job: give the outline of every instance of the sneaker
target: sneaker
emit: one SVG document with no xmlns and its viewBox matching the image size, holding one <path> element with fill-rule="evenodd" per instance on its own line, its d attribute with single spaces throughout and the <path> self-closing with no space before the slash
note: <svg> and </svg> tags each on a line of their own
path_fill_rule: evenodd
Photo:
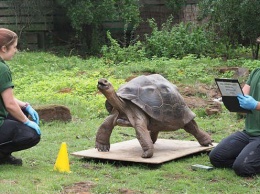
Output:
<svg viewBox="0 0 260 194">
<path fill-rule="evenodd" d="M 6 156 L 2 158 L 0 158 L 0 165 L 7 164 L 19 166 L 22 166 L 22 159 L 18 158 L 13 157 L 15 156 L 9 155 L 7 156 Z"/>
</svg>

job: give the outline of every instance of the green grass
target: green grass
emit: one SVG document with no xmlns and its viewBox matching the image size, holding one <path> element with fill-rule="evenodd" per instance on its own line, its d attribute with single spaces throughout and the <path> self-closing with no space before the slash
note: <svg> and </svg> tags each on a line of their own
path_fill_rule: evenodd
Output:
<svg viewBox="0 0 260 194">
<path fill-rule="evenodd" d="M 35 53 L 21 52 L 14 59 L 8 63 L 13 73 L 13 80 L 15 84 L 15 96 L 22 100 L 28 101 L 34 106 L 48 104 L 61 104 L 70 108 L 73 118 L 69 123 L 56 122 L 46 123 L 41 122 L 42 140 L 38 145 L 30 149 L 14 153 L 14 155 L 23 159 L 24 163 L 23 167 L 5 166 L 0 166 L 0 193 L 9 194 L 35 193 L 40 194 L 62 193 L 65 188 L 80 182 L 91 182 L 95 185 L 91 189 L 91 193 L 105 194 L 123 193 L 122 189 L 128 189 L 136 193 L 155 194 L 162 193 L 166 194 L 179 193 L 260 193 L 260 181 L 258 177 L 250 178 L 237 177 L 231 169 L 215 169 L 211 171 L 192 171 L 191 164 L 197 164 L 210 165 L 207 153 L 203 153 L 186 157 L 159 165 L 134 164 L 130 163 L 87 160 L 69 155 L 71 173 L 60 173 L 53 170 L 57 155 L 62 142 L 66 142 L 69 153 L 94 147 L 96 130 L 103 121 L 107 114 L 104 107 L 105 98 L 97 92 L 96 86 L 98 78 L 105 77 L 109 79 L 117 89 L 128 77 L 134 75 L 140 75 L 146 72 L 160 73 L 176 84 L 184 83 L 195 86 L 200 83 L 214 84 L 213 77 L 222 76 L 216 71 L 216 67 L 238 65 L 252 69 L 260 65 L 258 61 L 242 60 L 223 62 L 218 59 L 202 58 L 197 60 L 191 56 L 180 60 L 173 59 L 169 60 L 156 59 L 132 63 L 108 66 L 100 59 L 92 58 L 85 60 L 75 57 L 59 57 L 46 53 Z M 196 120 L 201 128 L 210 133 L 215 142 L 219 142 L 222 138 L 235 131 L 244 127 L 243 119 L 238 120 L 235 113 L 230 113 L 224 109 L 220 115 L 212 116 L 198 116 Z M 111 143 L 119 142 L 135 138 L 135 129 L 116 127 L 111 137 Z M 173 137 L 177 139 L 194 140 L 194 138 L 182 130 L 169 133 L 161 133 L 159 137 L 166 138 Z M 63 88 L 71 88 L 71 93 L 60 93 Z"/>
</svg>

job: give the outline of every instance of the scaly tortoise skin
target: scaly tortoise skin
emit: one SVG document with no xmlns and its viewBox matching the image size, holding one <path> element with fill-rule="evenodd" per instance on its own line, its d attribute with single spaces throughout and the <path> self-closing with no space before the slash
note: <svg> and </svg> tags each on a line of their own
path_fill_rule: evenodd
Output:
<svg viewBox="0 0 260 194">
<path fill-rule="evenodd" d="M 106 105 L 109 115 L 104 121 L 99 128 L 96 135 L 96 143 L 95 147 L 100 151 L 107 152 L 110 148 L 110 138 L 113 128 L 118 125 L 121 126 L 128 126 L 135 128 L 136 132 L 136 136 L 143 150 L 142 157 L 145 158 L 149 158 L 153 156 L 154 149 L 153 145 L 156 141 L 160 131 L 175 131 L 182 128 L 187 132 L 194 136 L 202 146 L 208 146 L 213 143 L 209 134 L 199 129 L 194 119 L 195 115 L 185 103 L 183 98 L 178 91 L 176 86 L 168 81 L 162 76 L 158 74 L 154 74 L 146 76 L 140 76 L 133 79 L 120 87 L 116 93 L 112 85 L 112 84 L 103 78 L 98 81 L 97 89 L 107 98 Z"/>
</svg>

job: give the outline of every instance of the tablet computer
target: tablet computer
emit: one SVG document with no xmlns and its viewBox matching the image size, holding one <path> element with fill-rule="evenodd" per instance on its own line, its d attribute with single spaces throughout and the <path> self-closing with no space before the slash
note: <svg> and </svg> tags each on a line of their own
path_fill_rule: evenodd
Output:
<svg viewBox="0 0 260 194">
<path fill-rule="evenodd" d="M 221 94 L 222 98 L 222 100 L 226 108 L 231 112 L 239 112 L 248 113 L 252 113 L 252 111 L 250 110 L 245 109 L 241 107 L 240 108 L 239 102 L 237 98 L 237 95 L 240 94 L 244 95 L 240 84 L 238 80 L 238 79 L 219 78 L 215 78 L 215 81 Z"/>
</svg>

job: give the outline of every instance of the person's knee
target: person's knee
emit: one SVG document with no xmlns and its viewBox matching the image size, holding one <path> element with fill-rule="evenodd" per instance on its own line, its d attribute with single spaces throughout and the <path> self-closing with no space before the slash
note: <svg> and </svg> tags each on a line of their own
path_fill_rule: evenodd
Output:
<svg viewBox="0 0 260 194">
<path fill-rule="evenodd" d="M 232 164 L 230 160 L 229 160 L 220 153 L 216 151 L 212 150 L 209 154 L 209 159 L 211 163 L 214 167 L 221 168 L 231 168 Z"/>
<path fill-rule="evenodd" d="M 232 167 L 235 173 L 239 176 L 243 177 L 247 177 L 254 176 L 256 173 L 253 167 L 250 165 L 243 163 L 242 164 L 237 162 L 234 162 L 233 167 Z"/>
<path fill-rule="evenodd" d="M 211 151 L 209 154 L 209 159 L 211 164 L 216 167 L 220 167 L 220 162 L 218 156 L 217 158 L 215 153 L 214 155 L 214 152 Z"/>
<path fill-rule="evenodd" d="M 212 150 L 209 154 L 209 159 L 211 163 L 215 161 L 215 158 L 213 153 L 212 155 Z"/>
<path fill-rule="evenodd" d="M 39 135 L 35 132 L 36 133 L 27 133 L 27 136 L 23 138 L 25 139 L 22 141 L 20 141 L 20 144 L 27 145 L 28 147 L 32 147 L 39 143 L 41 139 L 41 136 Z"/>
<path fill-rule="evenodd" d="M 41 136 L 37 134 L 38 135 L 34 135 L 31 140 L 31 142 L 32 146 L 33 146 L 39 143 L 41 139 Z"/>
<path fill-rule="evenodd" d="M 41 139 L 41 136 L 40 135 L 36 135 L 38 136 L 34 138 L 35 142 L 35 145 L 39 143 Z"/>
</svg>

